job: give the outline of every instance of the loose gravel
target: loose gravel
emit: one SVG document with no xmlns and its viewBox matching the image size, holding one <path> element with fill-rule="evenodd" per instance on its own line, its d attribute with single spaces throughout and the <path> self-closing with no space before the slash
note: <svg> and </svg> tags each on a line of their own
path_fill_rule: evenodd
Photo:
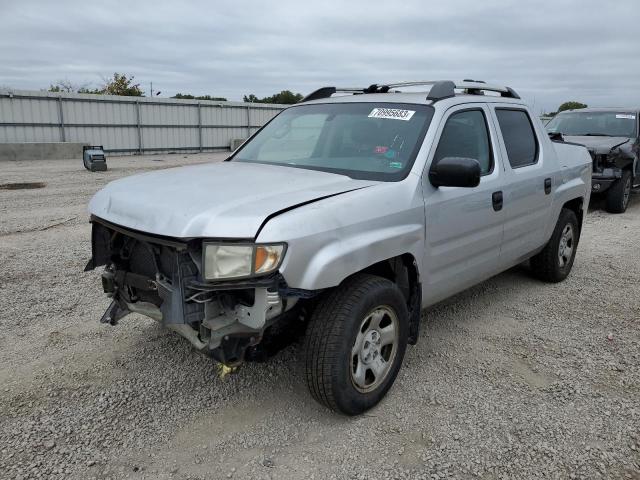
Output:
<svg viewBox="0 0 640 480">
<path fill-rule="evenodd" d="M 379 406 L 356 419 L 335 415 L 312 401 L 303 382 L 300 345 L 291 346 L 266 363 L 245 365 L 239 372 L 220 381 L 214 363 L 193 351 L 187 341 L 139 315 L 130 315 L 114 328 L 97 322 L 109 302 L 101 292 L 99 272 L 82 272 L 90 253 L 90 229 L 85 206 L 93 193 L 112 179 L 155 168 L 220 160 L 222 154 L 109 158 L 109 172 L 88 173 L 79 161 L 1 162 L 0 184 L 45 182 L 44 189 L 0 190 L 0 471 L 0 478 L 101 479 L 407 479 L 640 478 L 640 195 L 634 195 L 627 213 L 610 216 L 595 205 L 588 214 L 572 275 L 562 284 L 550 285 L 531 279 L 525 266 L 517 267 L 425 311 L 419 345 L 410 347 L 396 384 Z"/>
</svg>

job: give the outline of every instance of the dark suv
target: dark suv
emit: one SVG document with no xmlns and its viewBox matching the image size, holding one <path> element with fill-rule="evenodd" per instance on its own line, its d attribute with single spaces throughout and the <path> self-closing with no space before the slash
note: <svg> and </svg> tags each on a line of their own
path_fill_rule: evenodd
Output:
<svg viewBox="0 0 640 480">
<path fill-rule="evenodd" d="M 640 186 L 640 140 L 639 121 L 640 109 L 586 108 L 563 112 L 555 116 L 546 126 L 551 135 L 561 134 L 565 141 L 582 144 L 587 147 L 593 160 L 592 193 L 606 192 L 606 210 L 612 213 L 623 213 L 627 208 L 632 188 Z"/>
</svg>

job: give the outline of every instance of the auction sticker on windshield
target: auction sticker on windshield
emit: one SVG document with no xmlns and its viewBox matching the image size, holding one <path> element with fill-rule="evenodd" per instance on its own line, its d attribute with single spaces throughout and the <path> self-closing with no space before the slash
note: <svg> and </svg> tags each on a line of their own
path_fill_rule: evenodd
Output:
<svg viewBox="0 0 640 480">
<path fill-rule="evenodd" d="M 635 115 L 629 114 L 618 114 L 617 113 L 616 118 L 621 119 L 635 119 Z"/>
<path fill-rule="evenodd" d="M 411 119 L 415 112 L 411 110 L 396 109 L 384 108 L 374 108 L 368 116 L 368 117 L 372 118 L 393 119 L 408 121 Z"/>
</svg>

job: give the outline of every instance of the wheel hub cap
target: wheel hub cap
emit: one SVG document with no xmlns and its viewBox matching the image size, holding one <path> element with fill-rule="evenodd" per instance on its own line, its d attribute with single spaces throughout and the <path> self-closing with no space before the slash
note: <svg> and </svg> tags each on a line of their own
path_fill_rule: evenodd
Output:
<svg viewBox="0 0 640 480">
<path fill-rule="evenodd" d="M 368 365 L 380 355 L 380 333 L 376 330 L 371 330 L 366 333 L 360 354 L 360 358 L 362 362 L 366 365 Z"/>
<path fill-rule="evenodd" d="M 574 247 L 574 239 L 573 228 L 571 224 L 567 224 L 563 230 L 560 239 L 558 250 L 558 259 L 560 267 L 564 267 L 571 259 Z"/>
<path fill-rule="evenodd" d="M 374 309 L 366 316 L 362 322 L 351 351 L 351 379 L 355 388 L 362 392 L 368 392 L 378 387 L 386 377 L 394 363 L 399 340 L 399 322 L 394 310 L 387 306 L 382 306 Z"/>
</svg>

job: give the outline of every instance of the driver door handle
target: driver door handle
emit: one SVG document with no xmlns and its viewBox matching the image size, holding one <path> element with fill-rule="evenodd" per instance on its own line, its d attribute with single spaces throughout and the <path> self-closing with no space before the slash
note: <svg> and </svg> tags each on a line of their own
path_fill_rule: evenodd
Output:
<svg viewBox="0 0 640 480">
<path fill-rule="evenodd" d="M 502 209 L 503 205 L 503 192 L 501 191 L 497 191 L 492 194 L 492 202 L 494 211 L 499 211 Z"/>
</svg>

